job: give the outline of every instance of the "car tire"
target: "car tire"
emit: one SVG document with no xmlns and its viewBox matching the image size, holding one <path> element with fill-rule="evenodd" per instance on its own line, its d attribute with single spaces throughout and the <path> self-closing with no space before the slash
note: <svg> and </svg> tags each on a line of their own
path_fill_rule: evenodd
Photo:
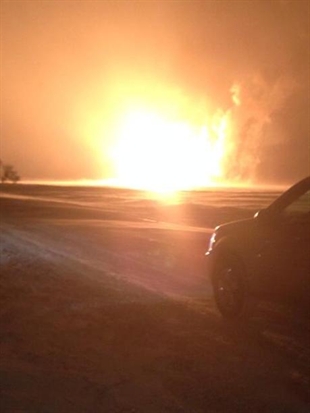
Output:
<svg viewBox="0 0 310 413">
<path fill-rule="evenodd" d="M 222 316 L 226 319 L 234 320 L 249 315 L 249 308 L 250 300 L 247 287 L 245 270 L 241 260 L 235 255 L 228 253 L 223 253 L 218 256 L 212 280 L 215 303 Z"/>
</svg>

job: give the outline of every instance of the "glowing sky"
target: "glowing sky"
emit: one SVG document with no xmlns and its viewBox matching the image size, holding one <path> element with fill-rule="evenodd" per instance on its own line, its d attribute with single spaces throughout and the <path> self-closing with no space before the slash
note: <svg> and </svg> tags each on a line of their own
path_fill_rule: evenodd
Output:
<svg viewBox="0 0 310 413">
<path fill-rule="evenodd" d="M 14 164 L 24 179 L 112 179 L 122 169 L 125 175 L 138 173 L 128 168 L 128 159 L 119 165 L 125 150 L 131 155 L 133 145 L 140 145 L 136 138 L 131 141 L 125 133 L 118 134 L 127 116 L 134 116 L 135 110 L 143 111 L 142 120 L 150 118 L 149 129 L 155 129 L 154 119 L 159 116 L 157 126 L 167 117 L 174 120 L 165 130 L 178 135 L 176 125 L 184 125 L 178 142 L 184 141 L 187 128 L 199 127 L 200 132 L 193 139 L 197 141 L 208 119 L 218 116 L 229 116 L 233 132 L 228 139 L 224 173 L 229 178 L 277 181 L 293 181 L 309 173 L 310 164 L 309 131 L 310 108 L 309 99 L 309 31 L 310 9 L 307 1 L 247 2 L 236 1 L 210 2 L 139 2 L 12 1 L 1 4 L 1 160 Z M 210 173 L 210 168 L 203 169 L 204 160 L 211 162 L 197 144 L 190 155 L 196 159 L 197 176 Z M 185 164 L 189 146 L 176 142 L 175 147 L 184 148 L 177 161 Z M 168 152 L 172 155 L 171 142 L 166 137 Z M 117 150 L 122 151 L 118 159 L 118 164 L 115 160 Z M 182 170 L 181 166 L 176 166 L 179 176 Z M 164 129 L 159 127 L 159 134 L 165 134 Z M 142 160 L 131 158 L 136 164 Z M 142 133 L 150 134 L 146 127 Z"/>
</svg>

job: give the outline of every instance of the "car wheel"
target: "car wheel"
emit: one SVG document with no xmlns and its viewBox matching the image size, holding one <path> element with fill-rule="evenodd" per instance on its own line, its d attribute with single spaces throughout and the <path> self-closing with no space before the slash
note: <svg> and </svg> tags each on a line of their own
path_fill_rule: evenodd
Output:
<svg viewBox="0 0 310 413">
<path fill-rule="evenodd" d="M 224 255 L 219 256 L 213 277 L 212 277 L 214 296 L 216 304 L 220 312 L 225 318 L 232 319 L 240 318 L 242 316 L 246 314 L 249 300 L 247 294 L 245 272 L 241 261 L 233 255 Z"/>
</svg>

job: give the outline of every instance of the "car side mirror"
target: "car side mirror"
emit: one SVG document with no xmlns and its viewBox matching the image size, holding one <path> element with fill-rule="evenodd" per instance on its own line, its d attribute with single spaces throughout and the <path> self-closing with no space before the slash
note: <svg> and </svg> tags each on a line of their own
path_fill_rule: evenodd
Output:
<svg viewBox="0 0 310 413">
<path fill-rule="evenodd" d="M 261 209 L 254 214 L 254 218 L 258 220 L 259 223 L 266 224 L 271 225 L 269 224 L 274 224 L 276 225 L 280 223 L 281 221 L 281 216 L 268 209 Z"/>
<path fill-rule="evenodd" d="M 266 222 L 270 220 L 270 212 L 265 209 L 261 209 L 254 214 L 254 218 L 260 221 L 261 222 Z"/>
<path fill-rule="evenodd" d="M 258 211 L 254 214 L 254 218 L 260 219 L 264 217 L 265 215 L 266 217 L 266 210 L 264 209 L 262 209 Z"/>
</svg>

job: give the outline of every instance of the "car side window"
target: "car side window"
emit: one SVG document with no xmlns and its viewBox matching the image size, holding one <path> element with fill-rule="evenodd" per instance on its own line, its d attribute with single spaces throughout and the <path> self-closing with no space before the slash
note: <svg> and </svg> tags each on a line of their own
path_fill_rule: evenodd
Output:
<svg viewBox="0 0 310 413">
<path fill-rule="evenodd" d="M 309 190 L 303 194 L 298 198 L 288 205 L 282 210 L 281 214 L 284 218 L 289 220 L 292 221 L 309 221 L 310 219 L 310 190 Z"/>
</svg>

